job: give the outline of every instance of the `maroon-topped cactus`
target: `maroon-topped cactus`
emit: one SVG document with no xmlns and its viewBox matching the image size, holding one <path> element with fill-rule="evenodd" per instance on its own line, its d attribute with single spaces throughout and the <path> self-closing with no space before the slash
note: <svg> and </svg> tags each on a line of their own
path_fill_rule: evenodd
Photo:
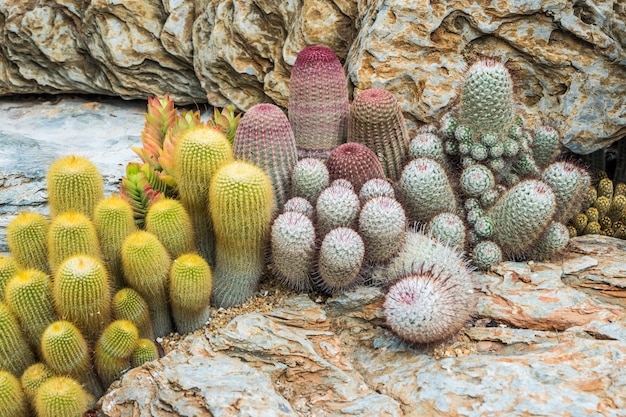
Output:
<svg viewBox="0 0 626 417">
<path fill-rule="evenodd" d="M 272 181 L 277 207 L 281 209 L 289 196 L 291 172 L 297 161 L 296 144 L 291 126 L 287 117 L 281 109 L 274 104 L 262 103 L 251 107 L 242 118 L 237 129 L 233 145 L 233 151 L 236 157 L 252 163 L 263 169 Z"/>
<path fill-rule="evenodd" d="M 315 157 L 326 158 L 332 149 L 345 142 L 347 134 L 348 118 L 350 108 L 346 77 L 342 66 L 334 51 L 326 46 L 313 45 L 303 49 L 298 55 L 291 71 L 288 111 L 289 120 L 293 129 L 299 157 Z"/>
<path fill-rule="evenodd" d="M 354 190 L 358 193 L 363 185 L 369 180 L 375 178 L 385 178 L 385 173 L 381 164 L 375 154 L 366 146 L 359 143 L 349 142 L 336 147 L 330 154 L 326 163 L 328 170 L 331 182 L 338 179 L 346 179 L 354 186 Z"/>
<path fill-rule="evenodd" d="M 379 88 L 372 88 L 362 91 L 357 95 L 352 103 L 350 111 L 348 134 L 348 141 L 362 143 L 372 150 L 378 158 L 384 170 L 386 176 L 394 180 L 398 179 L 404 162 L 408 152 L 409 138 L 405 125 L 405 121 L 395 96 L 387 90 Z"/>
</svg>

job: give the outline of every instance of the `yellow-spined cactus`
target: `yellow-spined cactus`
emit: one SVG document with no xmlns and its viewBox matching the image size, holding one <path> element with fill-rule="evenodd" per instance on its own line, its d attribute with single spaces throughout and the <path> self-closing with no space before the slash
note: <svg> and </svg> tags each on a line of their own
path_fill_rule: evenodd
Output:
<svg viewBox="0 0 626 417">
<path fill-rule="evenodd" d="M 153 325 L 148 304 L 140 294 L 136 290 L 127 287 L 116 292 L 112 300 L 112 311 L 114 320 L 128 320 L 132 322 L 137 326 L 139 333 L 139 337 L 144 338 L 155 339 Z"/>
<path fill-rule="evenodd" d="M 28 268 L 37 269 L 45 272 L 49 272 L 48 257 L 47 236 L 49 224 L 45 217 L 41 214 L 29 212 L 20 212 L 9 224 L 7 228 L 7 241 L 10 252 L 21 268 Z"/>
<path fill-rule="evenodd" d="M 170 273 L 169 298 L 177 331 L 181 334 L 192 332 L 205 325 L 210 316 L 210 304 L 212 288 L 212 272 L 210 267 L 202 257 L 193 253 L 181 255 L 173 261 Z"/>
<path fill-rule="evenodd" d="M 80 417 L 94 405 L 94 397 L 83 388 L 79 382 L 72 378 L 65 376 L 54 376 L 42 384 L 37 391 L 35 397 L 35 410 L 38 417 Z"/>
<path fill-rule="evenodd" d="M 136 347 L 131 356 L 131 367 L 137 367 L 143 365 L 144 363 L 159 359 L 160 355 L 157 347 L 154 341 L 150 339 L 143 338 L 139 339 Z"/>
<path fill-rule="evenodd" d="M 29 416 L 27 399 L 22 388 L 19 380 L 16 376 L 5 370 L 0 370 L 0 417 L 27 417 Z"/>
<path fill-rule="evenodd" d="M 17 272 L 19 268 L 17 261 L 11 256 L 0 256 L 0 301 L 4 301 L 4 291 L 6 286 L 9 281 Z"/>
<path fill-rule="evenodd" d="M 101 260 L 101 252 L 95 227 L 89 217 L 75 211 L 70 211 L 57 215 L 51 222 L 47 238 L 49 254 L 48 260 L 53 273 L 64 260 L 74 255 L 82 254 L 91 255 Z"/>
<path fill-rule="evenodd" d="M 25 369 L 35 362 L 34 355 L 24 335 L 17 319 L 5 303 L 0 302 L 0 336 L 0 364 L 0 368 L 9 372 L 18 377 L 20 376 Z"/>
<path fill-rule="evenodd" d="M 36 362 L 27 368 L 22 374 L 20 378 L 21 385 L 29 404 L 34 405 L 34 400 L 37 389 L 45 382 L 56 374 L 43 362 Z"/>
<path fill-rule="evenodd" d="M 161 198 L 152 204 L 148 210 L 145 220 L 146 231 L 150 232 L 157 236 L 168 252 L 173 259 L 185 253 L 194 252 L 196 248 L 191 220 L 187 211 L 184 207 L 178 200 L 169 198 Z"/>
<path fill-rule="evenodd" d="M 97 372 L 104 386 L 107 386 L 121 375 L 120 374 L 131 367 L 131 355 L 135 351 L 139 339 L 137 327 L 131 322 L 126 320 L 116 320 L 109 325 L 103 332 L 96 344 L 95 351 L 95 363 Z"/>
</svg>

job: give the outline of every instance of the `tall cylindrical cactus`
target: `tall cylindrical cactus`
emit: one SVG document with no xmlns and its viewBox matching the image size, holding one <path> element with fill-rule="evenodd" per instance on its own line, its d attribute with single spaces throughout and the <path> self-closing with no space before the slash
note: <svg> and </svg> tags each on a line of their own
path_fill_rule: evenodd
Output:
<svg viewBox="0 0 626 417">
<path fill-rule="evenodd" d="M 9 224 L 6 231 L 6 236 L 9 249 L 12 255 L 22 268 L 26 268 L 37 269 L 49 273 L 47 237 L 49 223 L 43 215 L 31 212 L 22 212 L 15 217 Z"/>
<path fill-rule="evenodd" d="M 277 207 L 280 211 L 289 197 L 292 170 L 297 161 L 297 155 L 296 144 L 291 126 L 287 117 L 281 109 L 275 105 L 267 103 L 261 103 L 250 108 L 241 119 L 234 139 L 233 150 L 236 157 L 252 163 L 263 169 L 272 181 Z"/>
<path fill-rule="evenodd" d="M 169 198 L 161 198 L 152 204 L 148 210 L 145 220 L 146 231 L 154 234 L 166 248 L 172 259 L 176 258 L 185 253 L 194 252 L 196 248 L 194 237 L 194 233 L 190 216 L 184 207 L 178 200 Z"/>
<path fill-rule="evenodd" d="M 101 259 L 101 252 L 96 230 L 91 220 L 86 216 L 80 213 L 73 211 L 69 211 L 61 214 L 54 217 L 50 225 L 48 232 L 48 239 L 49 261 L 51 269 L 53 273 L 64 260 L 74 255 L 85 254 Z"/>
<path fill-rule="evenodd" d="M 313 45 L 303 49 L 298 55 L 291 71 L 288 110 L 289 120 L 293 130 L 299 157 L 316 157 L 327 158 L 331 150 L 346 141 L 349 110 L 350 109 L 346 78 L 341 64 L 333 50 L 325 46 Z"/>
<path fill-rule="evenodd" d="M 19 377 L 25 369 L 35 362 L 34 355 L 19 324 L 17 319 L 9 307 L 4 302 L 0 302 L 0 336 L 0 365 L 0 369 L 6 370 Z"/>
<path fill-rule="evenodd" d="M 137 328 L 139 333 L 139 337 L 144 338 L 155 339 L 153 325 L 148 304 L 140 294 L 135 290 L 131 288 L 123 288 L 115 293 L 111 303 L 112 317 L 115 320 L 128 320 L 134 323 Z"/>
<path fill-rule="evenodd" d="M 363 185 L 369 180 L 375 178 L 385 178 L 385 173 L 381 164 L 372 150 L 363 144 L 353 142 L 349 142 L 341 145 L 334 149 L 329 155 L 327 162 L 326 162 L 331 182 L 338 179 L 346 179 L 352 184 L 356 193 L 358 193 Z"/>
<path fill-rule="evenodd" d="M 357 94 L 352 103 L 350 109 L 348 136 L 348 141 L 364 144 L 377 156 L 384 170 L 386 177 L 396 180 L 398 179 L 408 151 L 409 140 L 403 115 L 395 97 L 391 92 L 380 88 L 370 88 Z"/>
<path fill-rule="evenodd" d="M 206 324 L 210 316 L 210 304 L 213 281 L 211 268 L 202 257 L 193 253 L 181 255 L 173 261 L 170 272 L 169 297 L 173 317 L 177 331 L 181 334 L 193 332 Z"/>
<path fill-rule="evenodd" d="M 28 417 L 29 415 L 28 405 L 26 396 L 21 386 L 20 379 L 6 370 L 0 369 L 0 417 Z"/>
<path fill-rule="evenodd" d="M 4 299 L 5 288 L 8 283 L 19 270 L 19 265 L 12 256 L 4 256 L 0 255 L 0 301 L 3 301 Z"/>
<path fill-rule="evenodd" d="M 275 211 L 275 202 L 271 180 L 260 168 L 243 161 L 236 161 L 220 168 L 212 179 L 209 193 L 210 213 L 215 228 L 216 246 L 216 266 L 214 272 L 213 300 L 216 305 L 226 307 L 240 304 L 250 299 L 256 290 L 265 265 L 265 250 L 269 235 L 271 221 Z"/>
</svg>

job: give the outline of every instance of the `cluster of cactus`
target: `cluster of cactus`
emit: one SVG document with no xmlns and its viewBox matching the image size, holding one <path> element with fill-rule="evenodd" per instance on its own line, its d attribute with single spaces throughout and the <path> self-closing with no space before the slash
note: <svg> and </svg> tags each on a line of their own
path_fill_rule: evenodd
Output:
<svg viewBox="0 0 626 417">
<path fill-rule="evenodd" d="M 603 170 L 597 173 L 597 182 L 595 186 L 590 186 L 583 200 L 584 201 L 580 212 L 574 215 L 569 224 L 568 229 L 571 237 L 588 234 L 599 234 L 618 238 L 622 239 L 626 239 L 626 184 L 622 182 L 614 183 Z"/>
</svg>

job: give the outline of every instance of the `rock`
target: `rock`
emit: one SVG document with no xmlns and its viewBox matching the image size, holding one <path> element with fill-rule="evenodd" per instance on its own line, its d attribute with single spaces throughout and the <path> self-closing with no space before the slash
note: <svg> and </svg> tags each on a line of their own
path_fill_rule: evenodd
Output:
<svg viewBox="0 0 626 417">
<path fill-rule="evenodd" d="M 208 102 L 216 106 L 234 104 L 243 111 L 260 102 L 272 102 L 287 108 L 290 71 L 298 52 L 310 44 L 322 44 L 335 50 L 347 71 L 349 81 L 355 93 L 371 87 L 385 88 L 396 95 L 411 127 L 434 122 L 454 102 L 458 85 L 468 63 L 478 56 L 503 57 L 517 76 L 521 94 L 520 108 L 534 124 L 547 123 L 559 129 L 569 150 L 583 154 L 606 147 L 626 134 L 626 7 L 615 1 L 588 0 L 577 2 L 497 2 L 488 8 L 470 0 L 414 1 L 297 0 L 292 2 L 193 0 L 146 1 L 125 5 L 103 1 L 55 1 L 34 5 L 15 0 L 0 3 L 0 94 L 49 93 L 92 93 L 144 99 L 148 96 L 170 94 L 179 104 Z"/>
</svg>

